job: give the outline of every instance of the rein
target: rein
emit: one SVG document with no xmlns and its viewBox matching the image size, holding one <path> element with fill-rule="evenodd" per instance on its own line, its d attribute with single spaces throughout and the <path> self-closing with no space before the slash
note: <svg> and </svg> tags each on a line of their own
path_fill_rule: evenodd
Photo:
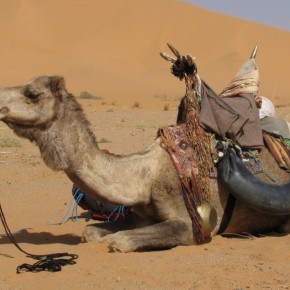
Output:
<svg viewBox="0 0 290 290">
<path fill-rule="evenodd" d="M 18 274 L 22 272 L 32 272 L 34 273 L 42 271 L 46 271 L 55 272 L 61 271 L 62 266 L 68 265 L 72 265 L 76 264 L 76 260 L 79 256 L 75 254 L 63 253 L 58 253 L 43 255 L 37 255 L 31 254 L 27 252 L 20 247 L 16 241 L 7 224 L 5 216 L 0 202 L 0 218 L 3 225 L 5 231 L 9 239 L 14 246 L 28 257 L 39 261 L 31 265 L 26 263 L 21 265 L 16 268 L 16 273 Z"/>
</svg>

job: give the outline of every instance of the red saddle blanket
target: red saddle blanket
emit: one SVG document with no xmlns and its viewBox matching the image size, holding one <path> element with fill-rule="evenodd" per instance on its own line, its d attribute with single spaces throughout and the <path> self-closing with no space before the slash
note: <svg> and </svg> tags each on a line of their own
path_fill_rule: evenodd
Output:
<svg viewBox="0 0 290 290">
<path fill-rule="evenodd" d="M 197 210 L 197 207 L 204 202 L 209 202 L 209 176 L 211 164 L 209 146 L 205 146 L 208 142 L 204 142 L 203 138 L 207 138 L 203 129 L 199 126 L 193 126 L 194 122 L 192 123 L 184 123 L 180 125 L 163 128 L 158 131 L 158 135 L 161 139 L 161 146 L 168 152 L 179 175 L 181 182 L 184 201 L 190 216 L 192 220 L 197 243 L 200 243 L 204 241 L 206 237 L 201 226 L 202 222 Z"/>
</svg>

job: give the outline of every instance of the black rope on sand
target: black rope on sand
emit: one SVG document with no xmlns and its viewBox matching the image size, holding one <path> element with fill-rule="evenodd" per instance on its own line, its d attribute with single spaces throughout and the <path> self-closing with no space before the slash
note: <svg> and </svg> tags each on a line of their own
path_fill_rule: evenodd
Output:
<svg viewBox="0 0 290 290">
<path fill-rule="evenodd" d="M 58 253 L 43 255 L 34 255 L 27 252 L 22 249 L 17 243 L 8 226 L 0 202 L 0 217 L 6 233 L 11 242 L 22 252 L 27 255 L 27 257 L 34 259 L 39 261 L 31 265 L 26 263 L 25 263 L 17 267 L 16 272 L 18 274 L 22 272 L 34 272 L 34 273 L 42 271 L 47 271 L 54 272 L 61 271 L 62 266 L 68 265 L 72 265 L 76 264 L 76 260 L 79 256 L 75 254 L 63 253 Z"/>
</svg>

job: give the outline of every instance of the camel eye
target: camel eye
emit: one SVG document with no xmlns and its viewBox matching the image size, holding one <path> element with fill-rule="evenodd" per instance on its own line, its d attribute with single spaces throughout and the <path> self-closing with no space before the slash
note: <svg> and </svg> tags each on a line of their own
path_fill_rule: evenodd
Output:
<svg viewBox="0 0 290 290">
<path fill-rule="evenodd" d="M 42 93 L 38 92 L 34 92 L 29 90 L 26 90 L 24 94 L 27 98 L 33 100 L 37 100 Z"/>
</svg>

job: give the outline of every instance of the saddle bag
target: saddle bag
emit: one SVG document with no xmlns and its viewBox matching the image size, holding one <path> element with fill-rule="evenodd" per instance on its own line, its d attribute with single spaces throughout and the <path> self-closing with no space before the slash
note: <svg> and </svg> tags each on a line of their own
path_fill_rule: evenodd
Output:
<svg viewBox="0 0 290 290">
<path fill-rule="evenodd" d="M 263 213 L 275 215 L 285 215 L 290 214 L 290 181 L 282 184 L 272 184 L 264 182 L 250 172 L 241 160 L 237 156 L 233 150 L 228 148 L 224 153 L 224 157 L 219 161 L 217 166 L 218 170 L 218 176 L 232 194 L 238 199 L 246 203 L 250 208 Z"/>
</svg>

